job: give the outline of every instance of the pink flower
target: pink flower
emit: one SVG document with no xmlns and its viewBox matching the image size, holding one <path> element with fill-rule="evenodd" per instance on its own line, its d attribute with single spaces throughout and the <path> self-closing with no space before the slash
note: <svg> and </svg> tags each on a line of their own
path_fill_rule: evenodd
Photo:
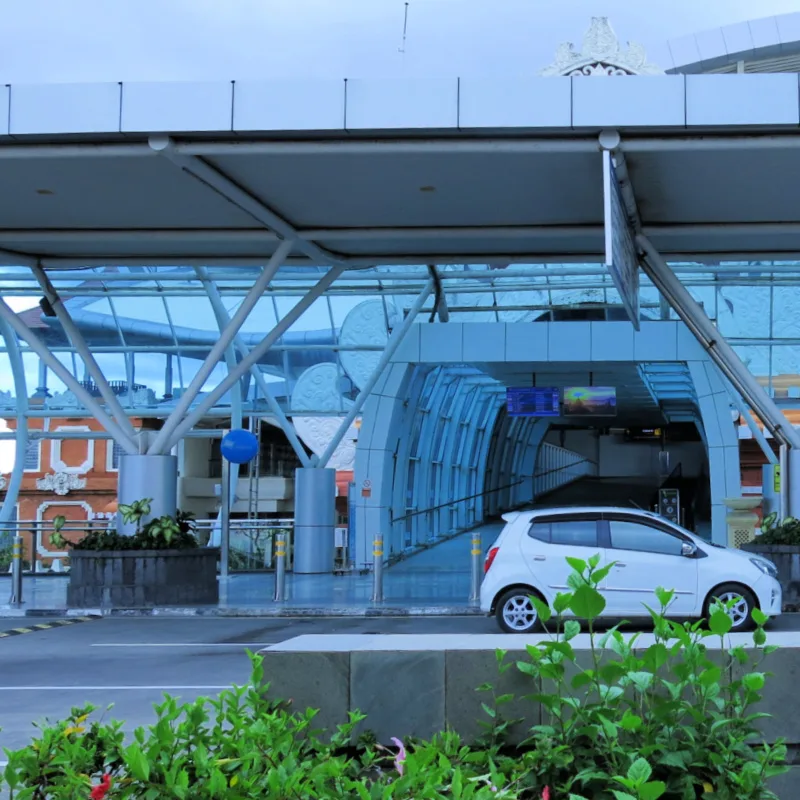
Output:
<svg viewBox="0 0 800 800">
<path fill-rule="evenodd" d="M 398 773 L 402 778 L 404 770 L 404 764 L 406 757 L 406 751 L 402 741 L 393 736 L 391 740 L 398 749 L 394 764 Z"/>
<path fill-rule="evenodd" d="M 541 800 L 550 800 L 550 791 L 549 786 L 545 786 L 541 796 Z"/>
</svg>

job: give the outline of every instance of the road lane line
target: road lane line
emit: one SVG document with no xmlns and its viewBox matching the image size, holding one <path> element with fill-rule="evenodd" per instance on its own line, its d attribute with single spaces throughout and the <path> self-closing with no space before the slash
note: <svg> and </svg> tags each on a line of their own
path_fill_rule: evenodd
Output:
<svg viewBox="0 0 800 800">
<path fill-rule="evenodd" d="M 189 647 L 193 648 L 206 647 L 230 647 L 234 648 L 243 647 L 262 647 L 280 643 L 286 639 L 283 639 L 272 642 L 214 643 L 94 643 L 90 645 L 91 647 L 114 648 L 172 648 Z"/>
<path fill-rule="evenodd" d="M 164 686 L 135 685 L 119 686 L 71 686 L 67 685 L 51 686 L 0 686 L 0 692 L 25 691 L 127 691 L 147 690 L 151 691 L 155 690 L 162 691 L 180 691 L 184 690 L 201 691 L 218 691 L 231 688 L 232 684 L 224 685 Z"/>
</svg>

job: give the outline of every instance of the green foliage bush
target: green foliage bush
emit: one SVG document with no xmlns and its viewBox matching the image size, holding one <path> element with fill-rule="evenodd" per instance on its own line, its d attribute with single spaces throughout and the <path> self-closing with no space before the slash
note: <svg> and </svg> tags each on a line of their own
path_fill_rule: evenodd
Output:
<svg viewBox="0 0 800 800">
<path fill-rule="evenodd" d="M 777 514 L 773 512 L 763 519 L 761 527 L 761 533 L 755 540 L 755 544 L 772 545 L 785 545 L 796 546 L 800 545 L 800 520 L 793 517 L 787 517 L 778 523 Z"/>
<path fill-rule="evenodd" d="M 430 741 L 396 742 L 387 749 L 366 735 L 356 739 L 353 730 L 364 718 L 357 714 L 331 734 L 314 730 L 314 711 L 297 712 L 266 697 L 260 660 L 255 656 L 251 684 L 223 692 L 219 697 L 181 705 L 169 697 L 156 708 L 157 722 L 126 741 L 121 723 L 92 720 L 93 707 L 75 708 L 66 721 L 42 727 L 31 746 L 9 753 L 4 776 L 12 800 L 56 800 L 136 798 L 146 800 L 248 800 L 255 797 L 276 800 L 541 800 L 767 800 L 776 796 L 766 786 L 768 779 L 784 772 L 785 744 L 764 742 L 755 727 L 762 714 L 751 712 L 767 680 L 761 664 L 768 652 L 763 615 L 756 612 L 751 652 L 725 641 L 732 624 L 725 607 L 715 606 L 706 625 L 672 622 L 663 617 L 673 593 L 658 589 L 659 609 L 652 611 L 656 641 L 646 646 L 638 635 L 624 636 L 617 627 L 597 635 L 592 626 L 606 604 L 597 587 L 609 567 L 598 569 L 599 557 L 586 562 L 572 560 L 571 592 L 558 595 L 553 610 L 536 600 L 541 617 L 555 629 L 543 643 L 526 647 L 528 658 L 510 662 L 505 651 L 497 654 L 500 673 L 516 668 L 530 678 L 531 698 L 543 707 L 543 719 L 520 745 L 510 745 L 508 735 L 515 720 L 505 715 L 514 699 L 485 684 L 486 735 L 482 743 L 466 744 L 454 732 L 444 732 Z M 576 619 L 560 620 L 568 612 L 588 623 L 590 649 L 573 649 L 582 626 Z"/>
</svg>

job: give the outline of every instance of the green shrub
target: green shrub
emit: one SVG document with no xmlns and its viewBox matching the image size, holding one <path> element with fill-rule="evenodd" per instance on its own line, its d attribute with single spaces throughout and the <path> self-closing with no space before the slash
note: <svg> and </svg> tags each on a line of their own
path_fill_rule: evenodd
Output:
<svg viewBox="0 0 800 800">
<path fill-rule="evenodd" d="M 793 517 L 787 517 L 778 523 L 777 514 L 773 512 L 762 519 L 761 534 L 757 536 L 755 542 L 759 544 L 770 545 L 787 545 L 796 546 L 800 545 L 800 520 Z"/>
<path fill-rule="evenodd" d="M 557 596 L 552 610 L 536 600 L 541 617 L 555 628 L 550 639 L 527 648 L 528 659 L 509 662 L 507 653 L 497 652 L 500 673 L 516 668 L 531 678 L 531 697 L 543 707 L 543 717 L 521 745 L 509 745 L 508 734 L 514 720 L 504 715 L 514 697 L 497 694 L 490 684 L 478 689 L 492 695 L 485 704 L 487 733 L 483 742 L 468 746 L 454 732 L 444 732 L 430 741 L 399 742 L 386 749 L 365 734 L 354 744 L 354 728 L 365 718 L 357 714 L 331 734 L 314 730 L 315 711 L 298 712 L 266 697 L 260 659 L 254 658 L 251 684 L 225 691 L 216 699 L 202 699 L 183 705 L 169 697 L 156 708 L 157 721 L 126 742 L 119 722 L 92 721 L 93 707 L 75 708 L 67 720 L 41 728 L 32 745 L 8 755 L 4 776 L 13 800 L 71 800 L 86 798 L 162 800 L 248 800 L 255 797 L 276 800 L 489 800 L 695 800 L 765 800 L 776 797 L 765 787 L 768 779 L 784 772 L 785 744 L 763 742 L 754 725 L 764 715 L 751 712 L 767 679 L 760 663 L 769 652 L 763 627 L 766 618 L 756 611 L 752 656 L 741 646 L 726 647 L 731 621 L 723 606 L 715 606 L 706 625 L 671 622 L 663 617 L 673 593 L 658 589 L 659 610 L 654 610 L 655 642 L 646 647 L 637 635 L 625 638 L 617 628 L 596 635 L 592 626 L 606 604 L 597 588 L 608 569 L 595 557 L 587 563 L 572 559 L 571 592 Z M 587 663 L 572 649 L 582 627 L 576 619 L 560 620 L 568 610 L 588 623 L 590 637 Z M 709 641 L 719 640 L 721 650 L 706 649 Z"/>
</svg>

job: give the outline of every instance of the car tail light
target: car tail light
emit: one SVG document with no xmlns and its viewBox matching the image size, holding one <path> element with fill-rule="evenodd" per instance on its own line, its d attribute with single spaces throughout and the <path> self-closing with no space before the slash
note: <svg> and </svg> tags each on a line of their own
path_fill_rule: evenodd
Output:
<svg viewBox="0 0 800 800">
<path fill-rule="evenodd" d="M 492 547 L 488 552 L 485 560 L 484 569 L 484 574 L 488 573 L 495 559 L 497 554 L 499 551 L 499 547 Z"/>
</svg>

